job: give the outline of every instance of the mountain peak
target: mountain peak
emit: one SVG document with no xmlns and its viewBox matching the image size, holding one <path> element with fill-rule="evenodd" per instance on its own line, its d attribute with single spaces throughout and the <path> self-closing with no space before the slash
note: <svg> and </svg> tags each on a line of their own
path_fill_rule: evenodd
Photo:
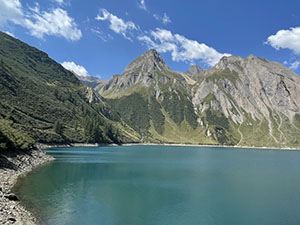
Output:
<svg viewBox="0 0 300 225">
<path fill-rule="evenodd" d="M 204 70 L 199 66 L 197 65 L 192 65 L 186 72 L 186 74 L 193 76 L 198 75 Z"/>
<path fill-rule="evenodd" d="M 267 63 L 271 63 L 269 61 L 263 58 L 258 57 L 251 54 L 245 58 L 243 58 L 239 56 L 235 56 L 231 55 L 232 56 L 226 56 L 222 57 L 218 63 L 214 66 L 214 68 L 219 69 L 224 69 L 228 68 L 230 69 L 234 69 L 234 68 L 238 70 L 240 68 L 241 64 L 245 65 L 246 64 L 257 65 L 255 66 L 262 65 Z"/>
<path fill-rule="evenodd" d="M 264 58 L 258 57 L 251 54 L 249 56 L 244 59 L 249 60 L 259 60 L 261 63 L 263 61 L 265 63 L 270 63 L 270 61 Z"/>
<path fill-rule="evenodd" d="M 145 54 L 155 55 L 159 55 L 160 56 L 156 49 L 150 49 L 149 51 L 144 53 Z"/>
<path fill-rule="evenodd" d="M 238 64 L 236 63 L 241 63 L 244 59 L 242 57 L 238 56 L 234 56 L 230 55 L 232 56 L 223 56 L 220 60 L 213 68 L 218 69 L 223 70 L 227 68 L 231 68 L 236 66 Z"/>
<path fill-rule="evenodd" d="M 136 59 L 131 63 L 129 64 L 125 70 L 125 73 L 130 73 L 136 70 L 137 69 L 141 69 L 141 71 L 147 73 L 151 73 L 154 71 L 158 71 L 169 70 L 169 68 L 165 63 L 163 59 L 159 53 L 154 49 L 150 49 L 149 51 L 143 54 Z"/>
</svg>

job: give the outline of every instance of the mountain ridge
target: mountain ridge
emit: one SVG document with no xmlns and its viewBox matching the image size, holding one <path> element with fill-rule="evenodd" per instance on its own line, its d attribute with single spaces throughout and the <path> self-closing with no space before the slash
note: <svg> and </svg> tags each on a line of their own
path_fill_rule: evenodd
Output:
<svg viewBox="0 0 300 225">
<path fill-rule="evenodd" d="M 156 132 L 152 125 L 153 119 L 149 118 L 148 133 L 148 138 L 153 141 L 172 142 L 179 142 L 174 138 L 170 138 L 166 132 L 173 126 L 173 133 L 179 136 L 183 133 L 184 141 L 189 144 L 189 137 L 192 143 L 241 145 L 268 146 L 298 146 L 297 135 L 299 135 L 298 118 L 300 110 L 299 98 L 300 94 L 300 79 L 298 75 L 289 69 L 278 63 L 258 57 L 251 55 L 245 58 L 237 56 L 228 56 L 221 58 L 219 62 L 209 70 L 196 71 L 196 76 L 186 73 L 172 71 L 166 66 L 156 68 L 152 67 L 153 63 L 144 61 L 144 65 L 151 70 L 143 70 L 136 61 L 142 59 L 139 57 L 130 64 L 130 70 L 125 69 L 124 73 L 111 79 L 105 89 L 98 92 L 114 102 L 125 101 L 127 97 L 139 95 L 145 99 L 145 112 L 150 110 L 152 102 L 148 100 L 154 97 L 164 122 L 160 126 L 160 134 Z M 151 50 L 143 55 L 152 54 L 155 50 Z M 187 131 L 195 135 L 190 137 Z M 166 103 L 166 98 L 173 104 Z M 182 102 L 182 98 L 188 100 Z M 130 114 L 137 116 L 134 112 Z"/>
<path fill-rule="evenodd" d="M 251 55 L 245 58 L 234 56 L 223 57 L 215 66 L 208 70 L 203 70 L 197 66 L 192 66 L 188 72 L 177 72 L 170 69 L 156 50 L 150 50 L 131 62 L 121 75 L 114 75 L 108 82 L 88 77 L 82 78 L 67 70 L 53 60 L 45 53 L 5 34 L 0 32 L 0 97 L 0 149 L 17 148 L 25 149 L 32 148 L 35 143 L 132 143 L 166 143 L 268 147 L 300 147 L 300 121 L 300 79 L 298 75 L 281 64 Z M 86 83 L 89 88 L 80 82 Z"/>
</svg>

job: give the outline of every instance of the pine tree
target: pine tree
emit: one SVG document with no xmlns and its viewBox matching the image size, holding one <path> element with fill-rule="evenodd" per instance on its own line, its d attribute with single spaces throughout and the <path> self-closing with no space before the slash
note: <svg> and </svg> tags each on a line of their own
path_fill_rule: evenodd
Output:
<svg viewBox="0 0 300 225">
<path fill-rule="evenodd" d="M 58 135 L 62 135 L 63 131 L 63 125 L 62 124 L 58 119 L 55 123 L 53 128 L 55 133 L 60 134 Z"/>
</svg>

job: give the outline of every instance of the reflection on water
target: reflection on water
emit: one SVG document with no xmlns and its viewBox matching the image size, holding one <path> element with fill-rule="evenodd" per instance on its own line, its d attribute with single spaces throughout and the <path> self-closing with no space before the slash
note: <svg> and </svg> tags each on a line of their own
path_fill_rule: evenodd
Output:
<svg viewBox="0 0 300 225">
<path fill-rule="evenodd" d="M 18 183 L 16 190 L 26 204 L 39 214 L 45 224 L 78 225 L 86 224 L 121 225 L 215 225 L 220 224 L 239 225 L 268 224 L 272 225 L 281 224 L 300 224 L 300 151 L 283 151 L 188 147 L 158 146 L 124 146 L 122 147 L 88 147 L 58 148 L 49 150 L 49 154 L 53 155 L 58 160 L 35 171 Z"/>
</svg>

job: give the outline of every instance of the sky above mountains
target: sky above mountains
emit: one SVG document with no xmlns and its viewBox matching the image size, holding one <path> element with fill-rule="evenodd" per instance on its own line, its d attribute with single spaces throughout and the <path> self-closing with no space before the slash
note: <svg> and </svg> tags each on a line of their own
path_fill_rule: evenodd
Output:
<svg viewBox="0 0 300 225">
<path fill-rule="evenodd" d="M 103 79 L 109 79 L 111 75 L 122 73 L 126 66 L 134 59 L 149 49 L 154 48 L 162 55 L 166 62 L 173 70 L 186 71 L 191 64 L 197 64 L 207 69 L 216 64 L 221 57 L 228 55 L 237 55 L 245 57 L 251 54 L 279 62 L 300 74 L 300 2 L 296 0 L 272 0 L 250 1 L 231 0 L 227 1 L 219 0 L 184 0 L 127 0 L 96 0 L 85 1 L 79 0 L 0 0 L 0 30 L 1 30 L 46 52 L 51 57 L 64 66 L 83 76 L 89 75 L 101 77 Z"/>
</svg>

